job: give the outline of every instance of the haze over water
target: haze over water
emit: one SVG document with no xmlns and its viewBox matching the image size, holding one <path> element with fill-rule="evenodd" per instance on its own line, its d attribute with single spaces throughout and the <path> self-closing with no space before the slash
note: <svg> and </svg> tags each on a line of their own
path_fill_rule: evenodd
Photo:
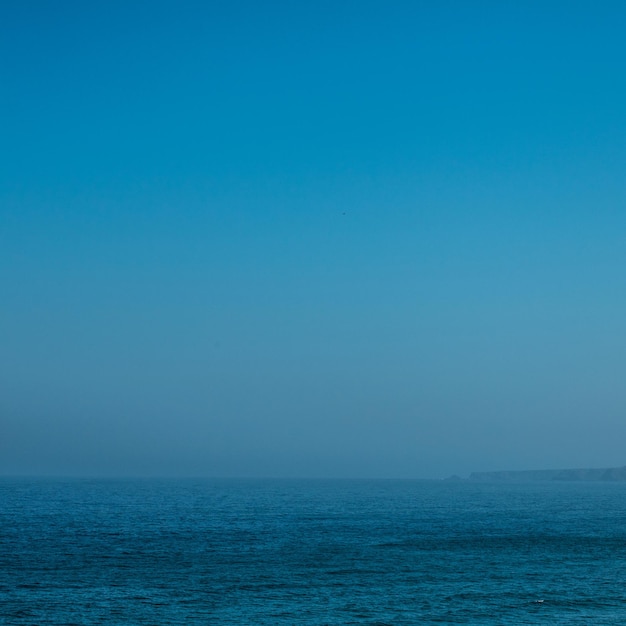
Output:
<svg viewBox="0 0 626 626">
<path fill-rule="evenodd" d="M 6 475 L 136 476 L 437 477 L 483 470 L 623 466 L 626 398 L 626 227 L 624 163 L 626 159 L 626 6 L 616 2 L 547 3 L 377 2 L 308 3 L 198 2 L 55 3 L 33 2 L 0 5 L 0 312 L 0 473 Z"/>
</svg>

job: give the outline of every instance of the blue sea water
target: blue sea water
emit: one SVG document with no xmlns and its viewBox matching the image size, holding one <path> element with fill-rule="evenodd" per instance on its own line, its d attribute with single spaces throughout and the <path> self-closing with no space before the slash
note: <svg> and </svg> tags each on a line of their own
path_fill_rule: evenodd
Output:
<svg viewBox="0 0 626 626">
<path fill-rule="evenodd" d="M 556 483 L 503 484 L 421 481 L 138 480 L 46 480 L 0 479 L 0 624 L 275 624 L 390 624 L 626 624 L 626 484 Z"/>
</svg>

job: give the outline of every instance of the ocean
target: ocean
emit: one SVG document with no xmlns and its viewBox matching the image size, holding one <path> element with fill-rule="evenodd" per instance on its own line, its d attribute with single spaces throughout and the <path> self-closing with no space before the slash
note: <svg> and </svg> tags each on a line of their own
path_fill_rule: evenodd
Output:
<svg viewBox="0 0 626 626">
<path fill-rule="evenodd" d="M 222 480 L 70 480 L 4 478 L 0 480 L 0 624 L 20 625 L 153 624 L 287 625 L 514 624 L 626 624 L 626 483 L 489 483 L 429 481 Z"/>
</svg>

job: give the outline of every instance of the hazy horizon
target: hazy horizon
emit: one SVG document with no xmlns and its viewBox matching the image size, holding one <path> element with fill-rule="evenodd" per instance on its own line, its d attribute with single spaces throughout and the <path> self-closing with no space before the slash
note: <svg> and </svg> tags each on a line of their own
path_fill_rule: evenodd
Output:
<svg viewBox="0 0 626 626">
<path fill-rule="evenodd" d="M 0 9 L 0 286 L 0 475 L 437 478 L 486 471 L 624 466 L 626 431 L 626 209 L 626 78 L 626 5 L 573 3 L 352 2 L 311 4 L 159 1 L 147 3 L 4 2 Z"/>
</svg>

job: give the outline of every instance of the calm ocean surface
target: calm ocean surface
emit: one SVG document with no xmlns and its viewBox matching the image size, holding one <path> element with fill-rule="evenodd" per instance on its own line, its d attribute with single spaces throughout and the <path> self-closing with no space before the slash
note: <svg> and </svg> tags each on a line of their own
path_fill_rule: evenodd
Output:
<svg viewBox="0 0 626 626">
<path fill-rule="evenodd" d="M 626 484 L 576 483 L 497 484 L 407 481 L 87 480 L 44 480 L 0 478 L 0 624 L 380 624 L 626 624 Z"/>
</svg>

